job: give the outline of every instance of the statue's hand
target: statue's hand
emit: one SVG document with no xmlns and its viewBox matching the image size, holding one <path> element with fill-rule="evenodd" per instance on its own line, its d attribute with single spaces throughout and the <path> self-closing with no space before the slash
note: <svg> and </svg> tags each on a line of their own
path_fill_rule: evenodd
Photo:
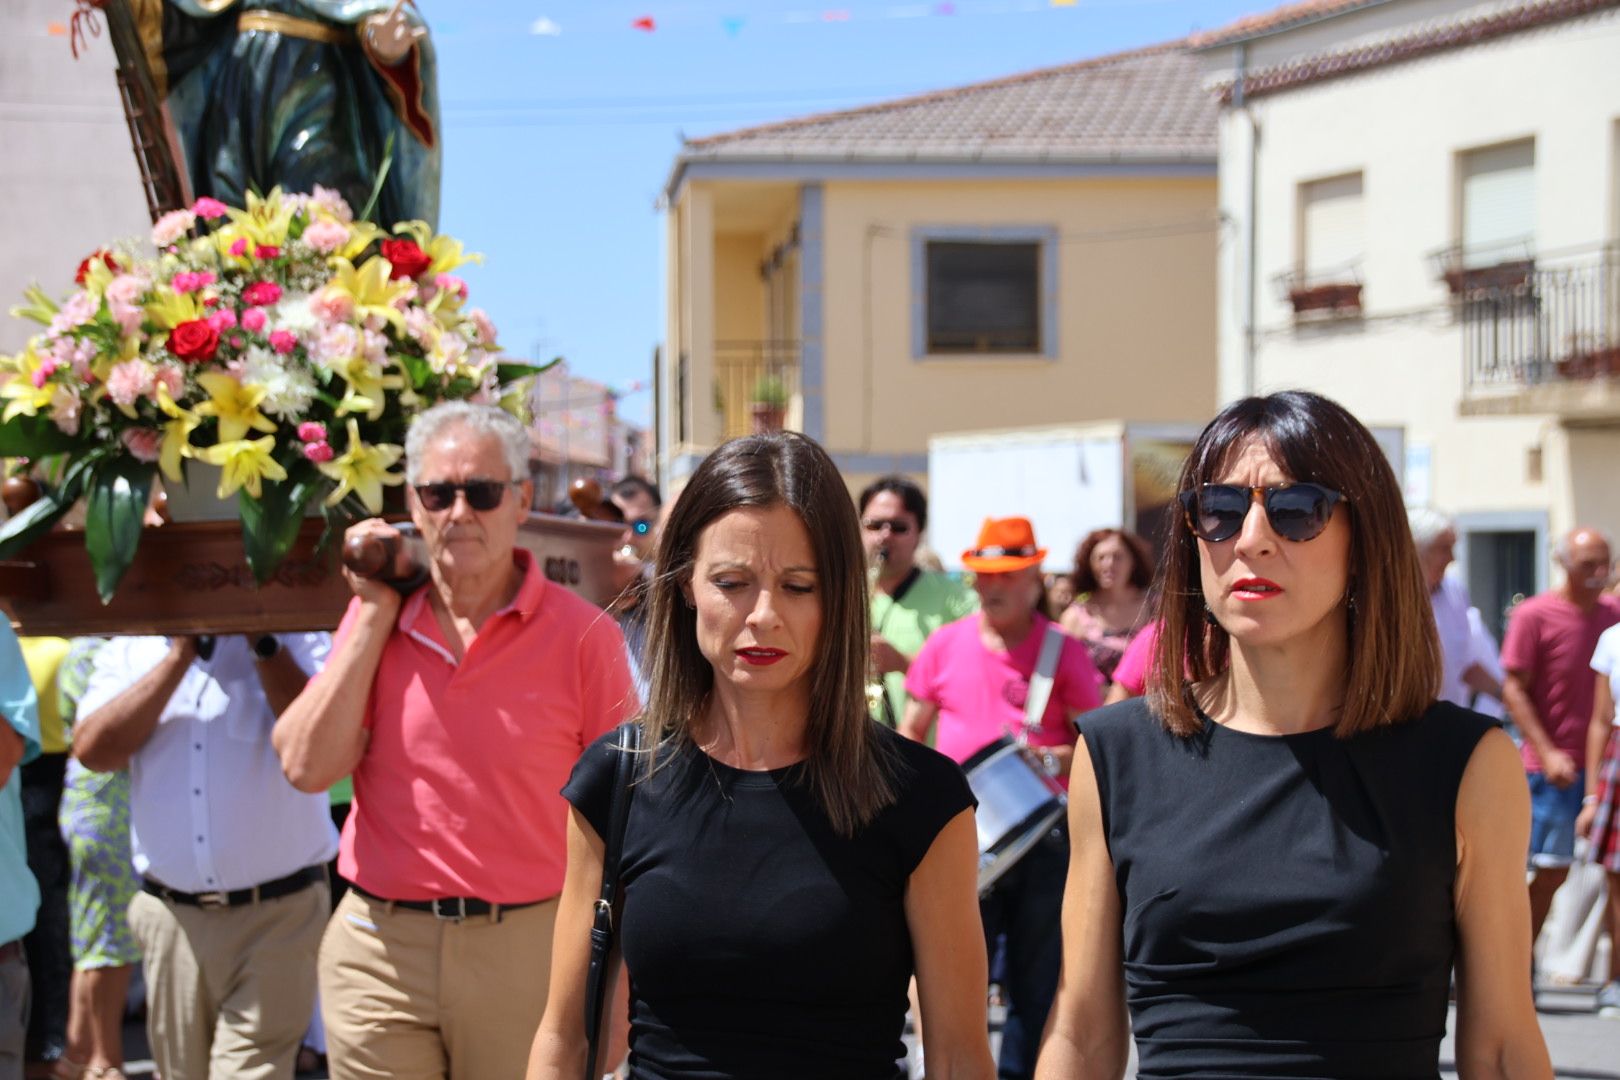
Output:
<svg viewBox="0 0 1620 1080">
<path fill-rule="evenodd" d="M 362 31 L 369 52 L 387 66 L 392 66 L 401 62 L 420 39 L 427 35 L 426 27 L 411 22 L 404 14 L 404 0 L 400 0 L 387 13 L 368 16 L 363 20 Z"/>
</svg>

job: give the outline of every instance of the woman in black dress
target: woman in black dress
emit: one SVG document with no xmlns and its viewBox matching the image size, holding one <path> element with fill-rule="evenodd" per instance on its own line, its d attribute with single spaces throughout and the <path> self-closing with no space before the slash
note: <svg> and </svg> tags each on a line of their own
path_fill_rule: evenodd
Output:
<svg viewBox="0 0 1620 1080">
<path fill-rule="evenodd" d="M 1486 718 L 1435 700 L 1441 670 L 1436 632 L 1395 477 L 1370 433 L 1339 405 L 1311 393 L 1284 393 L 1234 402 L 1205 429 L 1181 473 L 1183 515 L 1170 523 L 1159 585 L 1162 623 L 1147 695 L 1084 717 L 1069 799 L 1073 857 L 1064 901 L 1064 973 L 1036 1076 L 1048 1080 L 1121 1076 L 1134 1031 L 1142 1077 L 1437 1078 L 1452 967 L 1456 972 L 1458 1072 L 1465 1077 L 1551 1077 L 1529 987 L 1530 923 L 1524 871 L 1530 816 L 1523 771 L 1511 741 Z"/>
<path fill-rule="evenodd" d="M 993 1075 L 985 1024 L 986 963 L 976 895 L 977 845 L 972 796 L 957 765 L 871 721 L 864 702 L 868 633 L 864 562 L 854 507 L 834 464 L 816 444 L 800 435 L 780 433 L 734 440 L 707 457 L 680 496 L 662 532 L 650 597 L 650 700 L 640 721 L 649 752 L 634 784 L 621 862 L 623 907 L 619 929 L 629 989 L 630 1075 L 649 1080 L 751 1078 L 904 1078 L 902 1035 L 909 979 L 917 977 L 929 1074 L 980 1080 Z M 617 749 L 612 735 L 588 747 L 563 793 L 572 805 L 568 872 L 556 925 L 550 999 L 531 1057 L 529 1077 L 578 1080 L 586 1063 L 583 1015 L 592 905 L 599 892 Z"/>
</svg>

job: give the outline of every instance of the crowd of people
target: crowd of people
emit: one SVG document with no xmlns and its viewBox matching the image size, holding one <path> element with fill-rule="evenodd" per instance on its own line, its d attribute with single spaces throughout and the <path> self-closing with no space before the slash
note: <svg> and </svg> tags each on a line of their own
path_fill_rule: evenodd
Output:
<svg viewBox="0 0 1620 1080">
<path fill-rule="evenodd" d="M 1533 1003 L 1532 942 L 1577 855 L 1607 869 L 1610 932 L 1620 940 L 1620 610 L 1607 538 L 1578 527 L 1555 546 L 1561 581 L 1514 607 L 1499 651 L 1454 574 L 1455 523 L 1432 509 L 1409 510 L 1375 440 L 1348 412 L 1316 394 L 1288 393 L 1234 402 L 1205 428 L 1180 475 L 1180 510 L 1156 545 L 1120 526 L 1090 532 L 1056 580 L 1028 517 L 986 518 L 957 579 L 929 561 L 925 491 L 905 476 L 882 477 L 854 497 L 822 448 L 792 432 L 743 437 L 707 456 L 674 501 L 635 476 L 612 487 L 604 504 L 625 529 L 613 559 L 619 598 L 604 612 L 546 578 L 517 532 L 533 500 L 526 431 L 500 409 L 456 402 L 423 412 L 406 438 L 407 508 L 426 551 L 426 577 L 411 587 L 345 572 L 354 597 L 335 633 L 16 640 L 0 627 L 0 975 L 0 1080 L 42 1061 L 61 1079 L 122 1077 L 121 1022 L 138 967 L 155 1067 L 164 1079 L 290 1077 L 318 1049 L 334 1078 L 639 1077 L 1071 1077 L 1120 1076 L 1134 1035 L 1141 1076 L 1433 1076 L 1453 997 L 1459 1070 L 1475 1076 L 1550 1077 Z M 986 1032 L 987 992 L 1006 1007 L 997 1060 Z M 1597 1005 L 1620 1017 L 1620 954 Z M 589 1025 L 597 982 L 608 985 L 605 1024 Z M 385 539 L 397 530 L 372 518 L 350 536 Z M 1008 761 L 1030 803 L 1006 804 Z M 919 1037 L 910 1063 L 901 1039 L 909 1015 Z"/>
</svg>

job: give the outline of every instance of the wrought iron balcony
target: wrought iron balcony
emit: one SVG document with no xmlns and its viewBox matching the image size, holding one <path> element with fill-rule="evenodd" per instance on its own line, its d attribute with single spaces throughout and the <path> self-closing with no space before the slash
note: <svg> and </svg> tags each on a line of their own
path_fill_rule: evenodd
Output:
<svg viewBox="0 0 1620 1080">
<path fill-rule="evenodd" d="M 781 429 L 785 424 L 788 410 L 800 391 L 800 343 L 796 341 L 732 341 L 716 341 L 714 365 L 714 407 L 722 419 L 722 436 L 727 439 L 756 432 Z"/>
<path fill-rule="evenodd" d="M 1620 332 L 1620 244 L 1612 243 L 1585 253 L 1538 261 L 1533 268 L 1469 290 L 1458 297 L 1458 318 L 1462 329 L 1465 370 L 1465 411 L 1553 412 L 1563 414 L 1594 409 L 1603 416 L 1620 415 Z"/>
</svg>

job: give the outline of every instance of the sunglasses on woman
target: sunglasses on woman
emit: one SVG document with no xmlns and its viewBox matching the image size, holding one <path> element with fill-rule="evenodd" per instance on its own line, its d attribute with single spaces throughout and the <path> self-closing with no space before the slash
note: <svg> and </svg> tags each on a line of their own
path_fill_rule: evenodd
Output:
<svg viewBox="0 0 1620 1080">
<path fill-rule="evenodd" d="M 1240 532 L 1254 499 L 1261 501 L 1271 528 L 1279 537 L 1292 542 L 1305 542 L 1317 538 L 1326 528 L 1339 501 L 1350 501 L 1342 493 L 1315 483 L 1295 483 L 1287 485 L 1264 487 L 1212 484 L 1178 494 L 1189 526 L 1199 538 L 1212 543 L 1228 540 Z"/>
<path fill-rule="evenodd" d="M 454 504 L 457 492 L 464 494 L 469 507 L 473 510 L 482 512 L 492 510 L 499 506 L 503 500 L 506 489 L 516 483 L 476 479 L 462 483 L 439 482 L 416 485 L 414 490 L 422 507 L 429 512 L 439 512 L 449 509 Z"/>
</svg>

